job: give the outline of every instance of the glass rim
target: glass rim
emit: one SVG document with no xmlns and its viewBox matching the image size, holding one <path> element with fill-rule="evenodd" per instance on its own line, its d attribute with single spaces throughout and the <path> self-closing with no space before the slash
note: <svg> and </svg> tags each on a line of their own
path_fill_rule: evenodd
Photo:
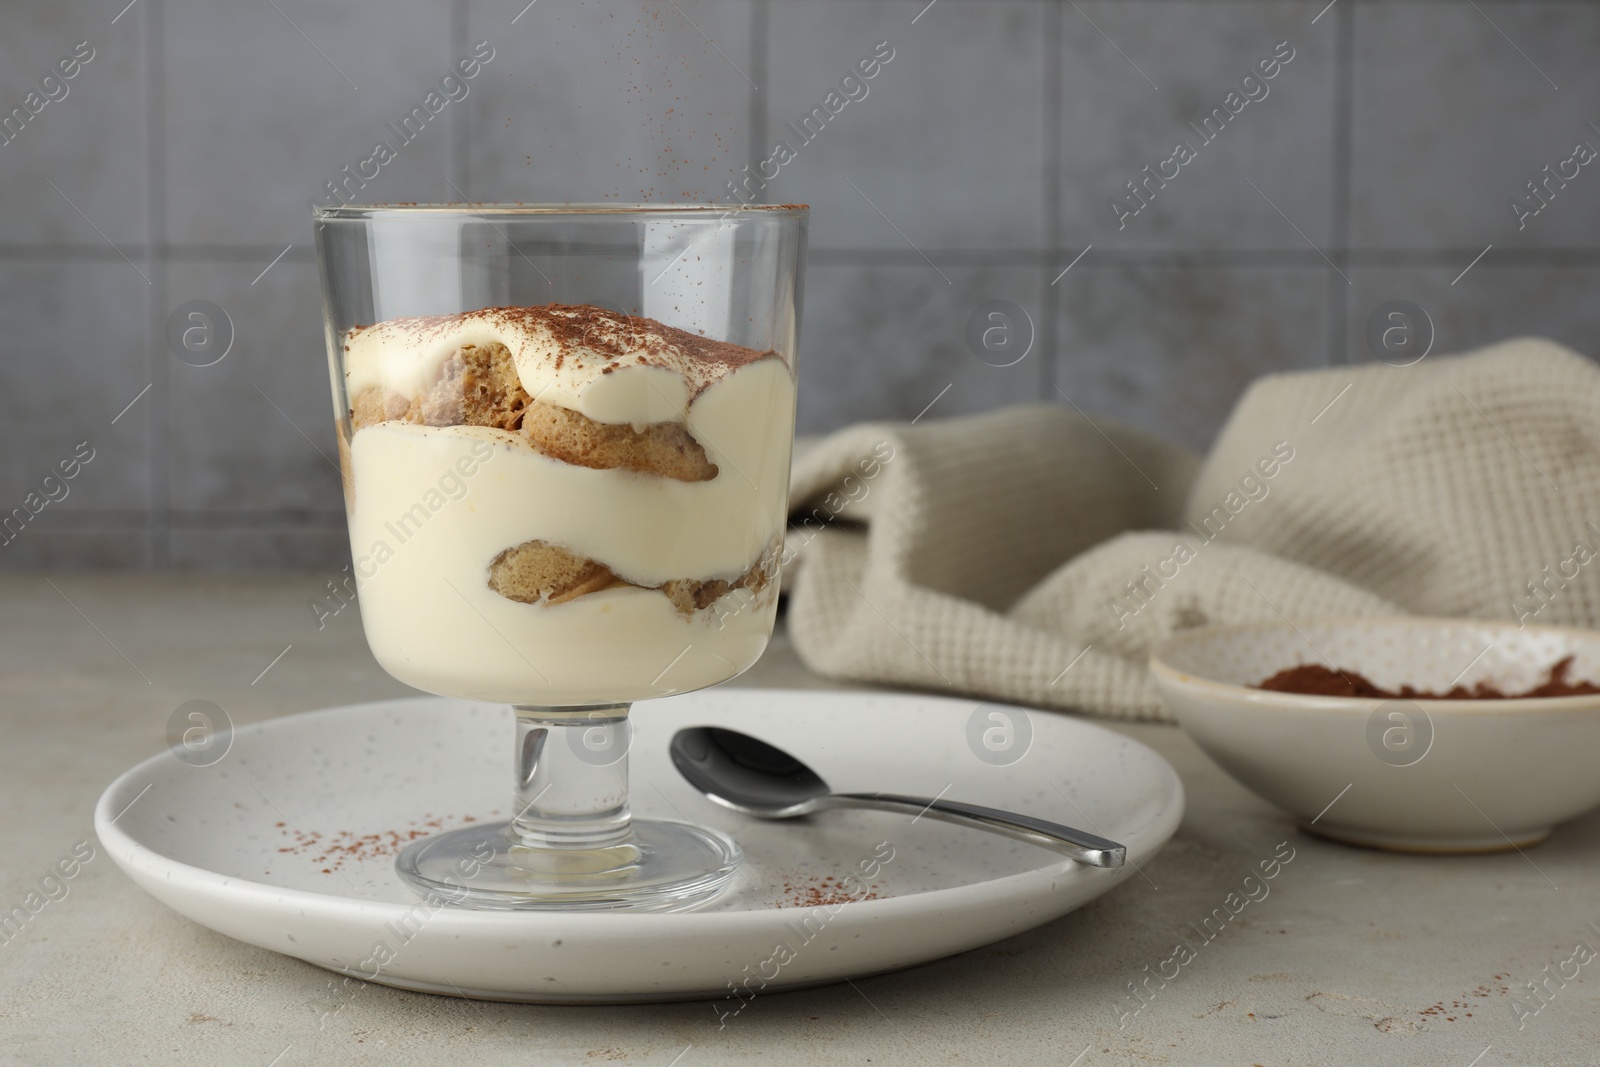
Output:
<svg viewBox="0 0 1600 1067">
<path fill-rule="evenodd" d="M 803 218 L 809 215 L 809 204 L 705 204 L 517 203 L 374 203 L 368 204 L 342 203 L 337 205 L 311 204 L 315 221 L 355 221 L 380 218 L 431 217 L 508 217 L 613 216 L 645 215 L 696 218 L 714 216 L 725 218 L 748 215 L 788 218 Z"/>
</svg>

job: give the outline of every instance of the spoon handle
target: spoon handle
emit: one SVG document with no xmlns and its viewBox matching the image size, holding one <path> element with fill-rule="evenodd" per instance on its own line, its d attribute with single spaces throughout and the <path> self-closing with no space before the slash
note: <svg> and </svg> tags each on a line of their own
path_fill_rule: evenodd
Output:
<svg viewBox="0 0 1600 1067">
<path fill-rule="evenodd" d="M 828 799 L 831 805 L 892 811 L 985 829 L 1058 850 L 1087 865 L 1104 868 L 1115 868 L 1124 865 L 1127 851 L 1123 845 L 1077 828 L 1022 814 L 949 800 L 884 793 L 846 793 L 831 795 Z"/>
</svg>

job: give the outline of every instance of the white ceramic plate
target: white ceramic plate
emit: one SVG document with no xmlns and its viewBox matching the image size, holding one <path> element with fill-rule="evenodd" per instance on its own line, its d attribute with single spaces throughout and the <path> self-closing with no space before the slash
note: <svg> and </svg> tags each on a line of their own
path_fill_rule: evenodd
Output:
<svg viewBox="0 0 1600 1067">
<path fill-rule="evenodd" d="M 723 998 L 729 1012 L 755 992 L 811 985 L 912 966 L 1008 937 L 1063 915 L 1111 889 L 1148 861 L 1177 829 L 1185 801 L 1177 773 L 1153 750 L 1106 729 L 1066 716 L 927 696 L 720 688 L 636 706 L 631 764 L 635 812 L 697 822 L 728 830 L 745 848 L 746 864 L 730 890 L 701 911 L 671 914 L 496 912 L 426 907 L 393 872 L 393 853 L 413 833 L 506 815 L 512 721 L 508 708 L 427 698 L 347 706 L 272 720 L 238 730 L 225 757 L 212 766 L 192 767 L 167 751 L 133 768 L 108 787 L 96 810 L 96 829 L 108 853 L 145 891 L 195 921 L 232 937 L 366 980 L 440 993 L 527 1002 L 607 1002 Z M 676 729 L 695 724 L 729 725 L 765 738 L 810 762 L 836 788 L 938 795 L 1021 811 L 1092 829 L 1127 845 L 1130 864 L 1114 871 L 1085 868 L 1039 847 L 948 824 L 866 811 L 830 812 L 799 822 L 763 823 L 720 809 L 692 790 L 671 768 L 665 744 Z M 867 899 L 843 899 L 830 882 L 877 863 Z M 983 730 L 993 743 L 1011 737 L 1016 747 L 998 756 L 983 746 Z"/>
</svg>

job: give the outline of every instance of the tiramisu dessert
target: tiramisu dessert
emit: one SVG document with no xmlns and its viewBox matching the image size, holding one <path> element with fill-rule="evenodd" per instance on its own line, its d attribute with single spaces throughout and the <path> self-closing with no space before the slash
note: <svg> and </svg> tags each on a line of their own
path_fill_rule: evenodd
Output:
<svg viewBox="0 0 1600 1067">
<path fill-rule="evenodd" d="M 387 672 L 421 690 L 488 701 L 553 707 L 618 702 L 695 689 L 727 679 L 751 665 L 765 647 L 775 608 L 795 399 L 793 372 L 777 351 L 760 352 L 595 306 L 551 304 L 387 321 L 350 330 L 343 339 L 349 422 L 340 443 L 362 617 L 371 649 Z"/>
</svg>

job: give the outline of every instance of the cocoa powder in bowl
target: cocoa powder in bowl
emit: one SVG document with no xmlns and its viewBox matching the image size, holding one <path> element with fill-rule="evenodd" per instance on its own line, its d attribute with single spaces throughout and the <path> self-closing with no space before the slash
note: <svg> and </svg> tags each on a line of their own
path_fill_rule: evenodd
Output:
<svg viewBox="0 0 1600 1067">
<path fill-rule="evenodd" d="M 1552 666 L 1543 682 L 1523 692 L 1506 692 L 1492 682 L 1480 681 L 1470 687 L 1457 685 L 1445 692 L 1429 691 L 1402 684 L 1398 690 L 1390 690 L 1377 685 L 1359 673 L 1315 664 L 1303 664 L 1280 671 L 1253 688 L 1306 695 L 1386 699 L 1429 699 L 1472 700 L 1545 698 L 1600 694 L 1600 685 L 1587 681 L 1569 681 L 1568 676 L 1574 657 L 1569 655 Z"/>
</svg>

